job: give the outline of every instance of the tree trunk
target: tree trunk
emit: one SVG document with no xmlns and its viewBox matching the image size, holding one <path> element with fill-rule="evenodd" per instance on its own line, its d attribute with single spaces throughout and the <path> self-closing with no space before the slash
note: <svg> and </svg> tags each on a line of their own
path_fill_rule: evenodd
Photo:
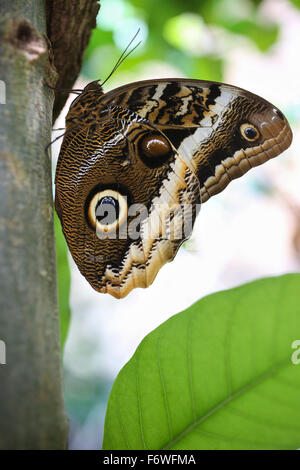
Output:
<svg viewBox="0 0 300 470">
<path fill-rule="evenodd" d="M 53 94 L 45 85 L 45 81 L 55 81 L 56 72 L 50 65 L 48 42 L 46 38 L 46 5 L 44 0 L 33 0 L 29 2 L 21 0 L 3 0 L 1 4 L 0 37 L 0 135 L 1 174 L 0 183 L 0 242 L 1 246 L 0 259 L 0 339 L 2 346 L 2 360 L 0 366 L 0 449 L 65 449 L 67 441 L 67 421 L 63 404 L 58 311 L 57 304 L 55 254 L 54 244 L 50 153 L 44 150 L 51 138 Z"/>
<path fill-rule="evenodd" d="M 44 151 L 51 138 L 52 118 L 57 116 L 68 95 L 56 93 L 54 111 L 53 106 L 54 95 L 45 83 L 65 88 L 72 86 L 79 72 L 84 51 L 95 23 L 99 6 L 97 0 L 2 0 L 0 7 L 0 165 L 1 169 L 0 188 L 0 420 L 0 449 L 66 449 L 68 427 L 63 402 L 54 241 L 50 151 Z"/>
</svg>

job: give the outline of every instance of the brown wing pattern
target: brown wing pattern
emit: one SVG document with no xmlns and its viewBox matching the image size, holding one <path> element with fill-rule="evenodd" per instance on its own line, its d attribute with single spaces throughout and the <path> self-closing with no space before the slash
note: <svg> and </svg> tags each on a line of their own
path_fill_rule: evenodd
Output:
<svg viewBox="0 0 300 470">
<path fill-rule="evenodd" d="M 97 291 L 109 293 L 118 298 L 123 297 L 135 287 L 146 287 L 152 283 L 161 266 L 172 259 L 181 243 L 190 236 L 200 202 L 223 190 L 231 180 L 240 176 L 252 167 L 278 155 L 290 145 L 292 136 L 288 122 L 279 110 L 266 101 L 246 91 L 223 84 L 193 80 L 168 80 L 138 82 L 103 94 L 101 87 L 93 81 L 74 102 L 66 118 L 67 130 L 60 153 L 56 175 L 56 207 L 71 253 L 81 272 Z"/>
</svg>

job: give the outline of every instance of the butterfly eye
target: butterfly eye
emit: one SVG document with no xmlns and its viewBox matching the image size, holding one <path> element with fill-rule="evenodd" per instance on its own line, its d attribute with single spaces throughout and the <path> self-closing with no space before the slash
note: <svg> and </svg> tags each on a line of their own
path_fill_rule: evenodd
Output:
<svg viewBox="0 0 300 470">
<path fill-rule="evenodd" d="M 245 123 L 240 126 L 240 130 L 242 137 L 243 137 L 248 141 L 253 142 L 258 139 L 259 135 L 259 133 L 256 127 L 253 125 L 249 123 Z"/>
<path fill-rule="evenodd" d="M 161 165 L 167 161 L 171 154 L 171 148 L 167 139 L 163 136 L 159 134 L 151 134 L 143 137 L 140 143 L 141 157 L 144 163 L 151 168 L 157 167 Z"/>
<path fill-rule="evenodd" d="M 114 190 L 107 189 L 99 192 L 94 195 L 90 202 L 88 212 L 88 217 L 93 226 L 98 230 L 102 232 L 109 232 L 114 230 L 120 226 L 127 218 L 128 207 L 126 198 L 120 193 Z"/>
</svg>

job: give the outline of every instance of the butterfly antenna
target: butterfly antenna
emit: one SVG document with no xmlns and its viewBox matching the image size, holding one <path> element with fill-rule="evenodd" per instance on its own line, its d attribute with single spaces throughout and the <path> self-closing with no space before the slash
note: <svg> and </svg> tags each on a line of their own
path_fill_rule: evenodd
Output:
<svg viewBox="0 0 300 470">
<path fill-rule="evenodd" d="M 105 80 L 101 83 L 101 86 L 103 86 L 109 79 L 121 64 L 141 43 L 143 41 L 139 41 L 132 49 L 128 51 L 129 48 L 139 33 L 140 32 L 140 28 L 139 28 L 125 49 L 120 56 L 112 70 Z"/>
<path fill-rule="evenodd" d="M 77 94 L 77 95 L 81 94 L 83 90 L 79 89 L 67 89 L 55 87 L 53 87 L 47 83 L 45 83 L 47 87 L 55 91 L 71 93 Z"/>
<path fill-rule="evenodd" d="M 61 138 L 65 135 L 69 133 L 78 127 L 81 123 L 80 122 L 76 124 L 71 128 L 65 131 L 65 132 L 54 139 L 48 144 L 46 145 L 45 150 L 47 153 L 48 148 L 55 142 Z M 57 130 L 59 130 L 58 128 Z"/>
</svg>

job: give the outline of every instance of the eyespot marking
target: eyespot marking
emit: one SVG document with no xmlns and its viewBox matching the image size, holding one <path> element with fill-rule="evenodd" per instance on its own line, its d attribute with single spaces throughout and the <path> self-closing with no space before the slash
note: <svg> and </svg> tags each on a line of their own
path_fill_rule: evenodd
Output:
<svg viewBox="0 0 300 470">
<path fill-rule="evenodd" d="M 157 135 L 149 135 L 151 136 L 147 136 L 142 140 L 141 145 L 141 147 L 145 155 L 151 158 L 152 157 L 161 157 L 166 155 L 170 151 L 170 147 L 168 142 L 163 136 Z"/>
<path fill-rule="evenodd" d="M 126 198 L 120 193 L 114 190 L 106 189 L 95 194 L 90 202 L 88 210 L 88 217 L 93 227 L 102 232 L 107 233 L 117 229 L 127 218 L 128 206 Z"/>
<path fill-rule="evenodd" d="M 149 167 L 154 168 L 160 166 L 168 160 L 172 153 L 170 145 L 167 139 L 163 135 L 159 134 L 147 134 L 142 137 L 139 144 L 140 148 L 140 153 L 142 161 Z"/>
<path fill-rule="evenodd" d="M 253 125 L 249 123 L 243 123 L 242 125 L 241 123 L 240 130 L 241 134 L 244 139 L 250 142 L 252 142 L 256 141 L 259 137 L 260 135 L 258 129 Z"/>
</svg>

